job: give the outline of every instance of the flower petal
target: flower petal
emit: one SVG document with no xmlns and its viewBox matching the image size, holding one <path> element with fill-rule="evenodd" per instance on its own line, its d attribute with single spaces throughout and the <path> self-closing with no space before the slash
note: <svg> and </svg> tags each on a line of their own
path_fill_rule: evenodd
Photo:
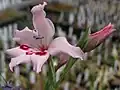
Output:
<svg viewBox="0 0 120 90">
<path fill-rule="evenodd" d="M 38 35 L 41 35 L 39 36 L 44 37 L 42 40 L 42 44 L 46 46 L 47 45 L 49 44 L 55 32 L 54 26 L 51 20 L 47 19 L 45 15 L 44 8 L 45 4 L 46 6 L 45 1 L 43 5 L 40 4 L 32 8 L 31 13 L 32 11 L 33 17 L 33 24 L 36 31 L 37 29 Z"/>
<path fill-rule="evenodd" d="M 49 53 L 48 52 L 44 55 L 39 56 L 41 55 L 37 55 L 33 54 L 31 57 L 31 58 L 33 65 L 33 70 L 37 72 L 37 73 L 41 72 L 41 69 L 43 65 L 47 60 L 49 57 Z"/>
<path fill-rule="evenodd" d="M 59 57 L 60 61 L 64 62 L 65 61 L 69 59 L 69 55 L 65 53 L 60 53 L 58 57 Z"/>
<path fill-rule="evenodd" d="M 73 46 L 69 44 L 65 37 L 57 37 L 59 38 L 54 39 L 50 45 L 48 49 L 48 50 L 51 55 L 55 55 L 61 52 L 65 53 L 75 58 L 80 58 L 82 61 L 84 57 L 84 54 L 82 50 L 78 47 Z"/>
<path fill-rule="evenodd" d="M 22 44 L 26 44 L 33 48 L 38 48 L 40 45 L 40 40 L 35 38 L 36 37 L 37 37 L 36 31 L 35 33 L 33 30 L 31 30 L 27 27 L 22 30 L 21 31 L 17 30 L 15 32 L 14 39 L 17 43 Z"/>
<path fill-rule="evenodd" d="M 25 53 L 26 51 L 19 48 L 21 47 L 15 47 L 17 48 L 14 48 L 6 50 L 6 54 L 10 55 L 12 57 L 16 57 L 20 55 Z"/>
<path fill-rule="evenodd" d="M 14 67 L 22 63 L 30 63 L 31 62 L 30 55 L 22 54 L 24 55 L 17 56 L 19 57 L 12 58 L 10 63 L 9 66 L 11 71 L 13 72 L 13 67 Z"/>
<path fill-rule="evenodd" d="M 64 53 L 61 53 L 57 55 L 57 56 L 59 60 L 58 61 L 58 65 L 56 69 L 59 69 L 62 65 L 66 64 L 69 59 L 70 56 L 69 55 Z"/>
</svg>

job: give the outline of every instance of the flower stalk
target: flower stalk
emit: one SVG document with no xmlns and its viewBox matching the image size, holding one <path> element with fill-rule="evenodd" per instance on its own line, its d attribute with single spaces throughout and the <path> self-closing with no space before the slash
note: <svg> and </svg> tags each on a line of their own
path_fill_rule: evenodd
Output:
<svg viewBox="0 0 120 90">
<path fill-rule="evenodd" d="M 56 90 L 56 75 L 55 68 L 53 64 L 53 59 L 51 57 L 48 62 L 48 66 L 47 79 L 45 85 L 44 89 L 45 88 L 44 90 Z"/>
</svg>

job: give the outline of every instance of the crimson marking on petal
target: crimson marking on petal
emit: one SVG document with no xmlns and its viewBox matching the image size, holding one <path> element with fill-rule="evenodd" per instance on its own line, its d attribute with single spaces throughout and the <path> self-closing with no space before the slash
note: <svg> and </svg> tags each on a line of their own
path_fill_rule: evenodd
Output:
<svg viewBox="0 0 120 90">
<path fill-rule="evenodd" d="M 24 45 L 20 45 L 20 49 L 27 50 L 30 48 L 28 45 L 22 44 Z"/>
<path fill-rule="evenodd" d="M 40 46 L 40 51 L 43 52 L 48 49 L 43 46 L 41 48 Z"/>
<path fill-rule="evenodd" d="M 44 52 L 35 52 L 36 55 L 40 55 L 41 56 L 46 54 L 48 52 L 42 51 Z"/>
<path fill-rule="evenodd" d="M 31 55 L 35 52 L 31 51 L 28 51 L 27 53 L 26 51 L 26 55 Z"/>
</svg>

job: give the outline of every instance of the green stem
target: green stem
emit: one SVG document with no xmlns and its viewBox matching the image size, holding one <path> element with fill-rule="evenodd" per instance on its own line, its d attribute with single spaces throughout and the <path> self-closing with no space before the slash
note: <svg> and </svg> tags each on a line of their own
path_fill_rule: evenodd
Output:
<svg viewBox="0 0 120 90">
<path fill-rule="evenodd" d="M 64 80 L 65 76 L 73 65 L 75 64 L 76 60 L 73 60 L 73 58 L 71 56 L 70 59 L 67 64 L 62 73 L 61 74 L 60 79 L 57 83 L 57 86 Z"/>
<path fill-rule="evenodd" d="M 48 71 L 47 76 L 48 76 L 45 86 L 45 90 L 57 90 L 55 89 L 56 87 L 56 78 L 55 67 L 54 67 L 52 58 L 49 58 L 52 60 L 49 60 L 48 65 Z"/>
</svg>

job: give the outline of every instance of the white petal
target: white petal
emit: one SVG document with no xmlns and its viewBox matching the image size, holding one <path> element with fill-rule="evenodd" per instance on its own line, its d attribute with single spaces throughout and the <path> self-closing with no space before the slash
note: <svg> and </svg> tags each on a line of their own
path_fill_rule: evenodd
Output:
<svg viewBox="0 0 120 90">
<path fill-rule="evenodd" d="M 59 62 L 63 62 L 62 63 L 67 61 L 69 59 L 69 55 L 65 53 L 60 53 L 58 57 L 60 60 Z"/>
<path fill-rule="evenodd" d="M 41 69 L 42 67 L 49 57 L 49 53 L 48 52 L 44 55 L 39 56 L 41 55 L 37 55 L 33 54 L 31 57 L 31 58 L 33 65 L 33 70 L 37 72 L 37 73 L 41 72 Z"/>
<path fill-rule="evenodd" d="M 24 54 L 17 57 L 13 58 L 12 58 L 10 63 L 9 66 L 11 71 L 13 72 L 13 67 L 14 67 L 20 64 L 25 63 L 30 63 L 31 62 L 30 57 L 30 55 L 26 55 Z"/>
<path fill-rule="evenodd" d="M 13 38 L 17 43 L 22 44 L 26 44 L 33 48 L 38 48 L 40 44 L 40 39 L 38 39 L 34 38 L 38 36 L 36 32 L 32 30 L 31 30 L 27 27 L 25 28 L 24 29 L 19 31 L 20 30 L 16 30 L 15 33 L 14 38 Z"/>
<path fill-rule="evenodd" d="M 38 34 L 42 37 L 44 37 L 42 40 L 42 44 L 45 46 L 47 46 L 50 42 L 55 32 L 55 29 L 53 24 L 52 21 L 47 18 L 46 18 L 44 10 L 45 3 L 44 5 L 39 4 L 39 5 L 33 7 L 31 11 L 32 11 L 33 17 L 33 24 L 36 31 L 37 29 Z"/>
<path fill-rule="evenodd" d="M 15 47 L 17 48 L 14 48 L 6 50 L 6 53 L 12 57 L 16 57 L 20 55 L 25 53 L 26 51 L 19 48 L 21 47 Z"/>
<path fill-rule="evenodd" d="M 58 67 L 59 67 L 65 64 L 66 62 L 67 64 L 67 60 L 68 61 L 70 56 L 68 54 L 64 53 L 61 53 L 57 55 L 59 60 L 58 63 Z"/>
<path fill-rule="evenodd" d="M 82 61 L 84 57 L 84 54 L 82 50 L 78 47 L 73 46 L 69 44 L 65 37 L 57 37 L 59 38 L 54 39 L 50 45 L 48 49 L 48 50 L 51 55 L 55 55 L 61 52 L 65 53 L 75 58 L 80 58 Z"/>
</svg>

